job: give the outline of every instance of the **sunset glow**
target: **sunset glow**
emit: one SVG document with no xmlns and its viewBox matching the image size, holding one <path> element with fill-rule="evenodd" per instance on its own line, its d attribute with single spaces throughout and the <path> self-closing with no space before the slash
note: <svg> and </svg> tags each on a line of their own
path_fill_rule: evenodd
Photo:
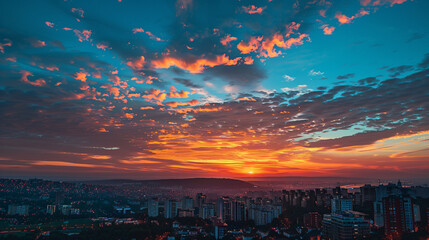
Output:
<svg viewBox="0 0 429 240">
<path fill-rule="evenodd" d="M 425 178 L 429 170 L 429 39 L 426 11 L 429 7 L 429 1 L 418 0 L 288 1 L 273 0 L 253 1 L 150 1 L 113 0 L 105 1 L 18 1 L 1 1 L 0 28 L 0 174 L 5 177 L 124 178 L 149 179 L 199 177 L 232 177 L 331 176 L 395 178 L 408 177 Z"/>
</svg>

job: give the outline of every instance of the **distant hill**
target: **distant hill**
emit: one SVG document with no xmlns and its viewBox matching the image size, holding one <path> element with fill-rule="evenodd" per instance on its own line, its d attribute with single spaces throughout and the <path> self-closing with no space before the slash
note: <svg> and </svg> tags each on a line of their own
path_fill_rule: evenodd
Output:
<svg viewBox="0 0 429 240">
<path fill-rule="evenodd" d="M 234 189 L 253 188 L 255 185 L 245 181 L 233 179 L 221 178 L 189 178 L 187 179 L 172 179 L 150 180 L 141 180 L 121 179 L 101 180 L 87 181 L 83 182 L 89 184 L 112 185 L 135 184 L 139 184 L 147 186 L 158 187 L 174 187 L 193 188 L 200 189 L 204 188 L 217 189 Z"/>
</svg>

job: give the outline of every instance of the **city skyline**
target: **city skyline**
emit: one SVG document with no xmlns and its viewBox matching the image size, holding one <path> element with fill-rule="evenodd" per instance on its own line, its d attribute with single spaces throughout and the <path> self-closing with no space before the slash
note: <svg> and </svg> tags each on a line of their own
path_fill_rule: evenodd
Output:
<svg viewBox="0 0 429 240">
<path fill-rule="evenodd" d="M 142 179 L 284 177 L 292 176 L 313 177 L 342 177 L 376 179 L 427 179 L 429 148 L 429 56 L 427 11 L 429 2 L 422 0 L 360 0 L 346 1 L 324 0 L 290 1 L 269 0 L 257 1 L 203 1 L 187 0 L 146 2 L 126 0 L 92 1 L 19 1 L 0 1 L 0 173 L 1 177 L 60 179 Z"/>
</svg>

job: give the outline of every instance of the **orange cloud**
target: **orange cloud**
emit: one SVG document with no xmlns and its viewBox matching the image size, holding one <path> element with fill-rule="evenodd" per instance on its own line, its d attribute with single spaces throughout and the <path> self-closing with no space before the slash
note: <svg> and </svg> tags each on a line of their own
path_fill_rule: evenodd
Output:
<svg viewBox="0 0 429 240">
<path fill-rule="evenodd" d="M 323 25 L 319 28 L 323 29 L 324 34 L 327 35 L 331 35 L 335 29 L 335 27 L 331 26 L 333 27 L 328 27 L 330 26 L 326 24 L 324 25 Z"/>
<path fill-rule="evenodd" d="M 143 32 L 144 33 L 145 32 L 144 29 L 140 28 L 134 28 L 133 31 L 134 35 L 135 34 L 139 32 Z"/>
<path fill-rule="evenodd" d="M 257 101 L 253 98 L 245 97 L 240 97 L 242 98 L 237 98 L 236 101 Z"/>
<path fill-rule="evenodd" d="M 31 41 L 32 46 L 38 48 L 46 46 L 46 43 L 44 41 L 36 40 L 35 41 Z"/>
<path fill-rule="evenodd" d="M 12 46 L 12 42 L 7 40 L 9 42 L 4 43 L 0 43 L 0 51 L 3 55 L 4 52 L 4 49 L 6 46 L 11 47 Z"/>
<path fill-rule="evenodd" d="M 203 106 L 201 107 L 192 109 L 193 112 L 213 112 L 222 111 L 226 111 L 228 110 L 221 106 L 219 107 L 206 106 Z"/>
<path fill-rule="evenodd" d="M 78 38 L 79 41 L 81 42 L 85 41 L 89 41 L 89 39 L 92 33 L 91 30 L 86 30 L 80 31 L 76 29 L 74 30 L 73 31 Z"/>
<path fill-rule="evenodd" d="M 81 167 L 92 168 L 96 168 L 103 167 L 103 165 L 87 164 L 78 163 L 59 161 L 35 161 L 37 162 L 33 162 L 32 165 L 48 166 L 52 166 L 69 167 Z"/>
<path fill-rule="evenodd" d="M 189 92 L 187 91 L 183 91 L 183 90 L 179 92 L 174 92 L 174 91 L 169 93 L 168 96 L 168 97 L 173 98 L 188 98 L 189 96 Z"/>
<path fill-rule="evenodd" d="M 140 56 L 140 57 L 132 61 L 128 61 L 126 64 L 133 69 L 139 71 L 137 70 L 142 70 L 144 67 L 145 62 L 146 64 L 145 58 L 144 56 Z"/>
<path fill-rule="evenodd" d="M 100 87 L 105 89 L 116 97 L 118 97 L 120 93 L 120 89 L 116 87 L 112 87 L 114 86 L 111 84 L 107 84 L 104 86 L 102 86 Z"/>
<path fill-rule="evenodd" d="M 18 62 L 17 61 L 16 57 L 9 57 L 11 58 L 6 58 L 6 61 L 14 62 Z"/>
<path fill-rule="evenodd" d="M 241 52 L 243 54 L 247 54 L 253 52 L 259 52 L 260 56 L 265 57 L 275 57 L 281 54 L 281 52 L 274 49 L 277 47 L 285 49 L 288 49 L 294 45 L 302 45 L 305 38 L 309 39 L 309 34 L 299 34 L 298 32 L 298 37 L 292 38 L 291 36 L 295 31 L 299 29 L 300 24 L 293 22 L 287 26 L 288 32 L 284 35 L 279 32 L 275 33 L 271 36 L 264 39 L 262 36 L 258 37 L 251 37 L 248 43 L 242 41 L 236 46 Z"/>
<path fill-rule="evenodd" d="M 54 23 L 47 21 L 45 22 L 46 26 L 53 28 L 54 27 Z"/>
<path fill-rule="evenodd" d="M 162 39 L 156 36 L 150 32 L 148 31 L 144 32 L 153 40 L 160 41 L 164 41 Z"/>
<path fill-rule="evenodd" d="M 84 11 L 83 10 L 79 8 L 80 9 L 76 8 L 72 8 L 71 10 L 73 13 L 77 13 L 82 19 L 84 16 Z"/>
<path fill-rule="evenodd" d="M 199 102 L 199 101 L 194 99 L 192 100 L 191 100 L 187 102 L 167 102 L 164 104 L 171 107 L 184 106 L 194 106 L 198 104 Z"/>
<path fill-rule="evenodd" d="M 266 7 L 257 7 L 253 5 L 251 5 L 247 7 L 245 6 L 242 7 L 245 12 L 249 14 L 257 14 L 255 13 L 261 14 L 262 12 Z"/>
<path fill-rule="evenodd" d="M 222 45 L 227 45 L 229 42 L 237 40 L 237 38 L 235 37 L 231 37 L 229 33 L 228 35 L 221 39 L 221 41 L 220 41 Z"/>
<path fill-rule="evenodd" d="M 133 119 L 134 117 L 135 116 L 131 113 L 125 113 L 125 117 L 129 119 Z"/>
<path fill-rule="evenodd" d="M 383 5 L 390 4 L 390 6 L 392 6 L 396 4 L 401 4 L 407 1 L 408 0 L 361 0 L 360 2 L 362 6 L 370 6 L 370 5 L 374 6 L 378 6 Z"/>
<path fill-rule="evenodd" d="M 245 57 L 244 60 L 244 64 L 250 65 L 253 64 L 254 60 L 251 56 L 247 56 L 249 57 Z"/>
<path fill-rule="evenodd" d="M 308 38 L 308 34 L 301 34 L 296 38 L 290 38 L 285 41 L 283 35 L 279 34 L 281 33 L 275 33 L 270 39 L 266 39 L 266 40 L 262 42 L 262 45 L 260 51 L 260 55 L 264 57 L 275 57 L 282 53 L 279 50 L 278 52 L 273 48 L 276 46 L 284 49 L 288 49 L 294 45 L 302 45 L 303 43 L 304 38 Z"/>
<path fill-rule="evenodd" d="M 139 97 L 142 95 L 139 93 L 132 93 L 128 94 L 128 96 L 129 98 L 134 97 Z"/>
<path fill-rule="evenodd" d="M 52 71 L 59 71 L 59 68 L 58 67 L 53 65 L 54 66 L 50 66 L 46 67 L 47 70 Z"/>
<path fill-rule="evenodd" d="M 261 36 L 259 37 L 251 37 L 250 41 L 247 43 L 246 43 L 243 41 L 240 42 L 237 46 L 237 47 L 241 52 L 243 54 L 248 54 L 252 52 L 254 52 L 259 48 L 260 44 L 260 41 L 264 38 Z"/>
<path fill-rule="evenodd" d="M 106 45 L 101 43 L 99 43 L 95 46 L 99 49 L 105 50 L 110 48 Z"/>
<path fill-rule="evenodd" d="M 76 72 L 74 78 L 77 80 L 79 80 L 83 82 L 86 82 L 87 78 L 89 75 L 88 73 L 84 72 Z"/>
<path fill-rule="evenodd" d="M 201 73 L 204 69 L 208 67 L 212 67 L 220 65 L 236 65 L 241 58 L 242 57 L 231 59 L 225 54 L 218 56 L 214 59 L 207 59 L 203 58 L 195 60 L 190 63 L 178 58 L 168 56 L 157 60 L 152 61 L 153 66 L 158 69 L 161 68 L 168 68 L 172 66 L 176 66 L 177 67 L 188 71 L 191 73 Z"/>
<path fill-rule="evenodd" d="M 367 11 L 362 9 L 362 10 L 353 16 L 352 17 L 348 17 L 340 12 L 336 13 L 335 18 L 337 18 L 341 25 L 342 24 L 346 24 L 350 23 L 353 19 L 364 16 L 364 15 L 368 15 L 370 13 Z"/>
<path fill-rule="evenodd" d="M 101 160 L 106 160 L 111 159 L 111 156 L 109 155 L 90 155 L 86 158 L 89 158 Z"/>
<path fill-rule="evenodd" d="M 153 110 L 154 108 L 149 106 L 147 107 L 142 107 L 139 109 L 144 110 Z"/>
<path fill-rule="evenodd" d="M 139 33 L 143 33 L 147 34 L 152 40 L 160 41 L 164 41 L 162 39 L 156 36 L 152 33 L 148 31 L 146 31 L 142 28 L 134 28 L 133 30 L 133 34 Z"/>
<path fill-rule="evenodd" d="M 164 93 L 165 92 L 160 90 L 160 89 L 153 89 L 153 88 L 148 91 L 149 92 L 145 91 L 150 94 L 143 95 L 141 96 L 147 100 L 152 100 L 152 99 L 156 100 L 160 102 L 162 102 L 166 99 L 167 95 L 168 94 Z"/>
<path fill-rule="evenodd" d="M 41 79 L 37 79 L 37 80 L 33 82 L 28 80 L 29 75 L 30 76 L 34 76 L 31 72 L 24 70 L 23 70 L 19 73 L 21 73 L 21 81 L 25 82 L 26 83 L 30 84 L 34 86 L 45 86 L 46 84 L 45 80 Z"/>
</svg>

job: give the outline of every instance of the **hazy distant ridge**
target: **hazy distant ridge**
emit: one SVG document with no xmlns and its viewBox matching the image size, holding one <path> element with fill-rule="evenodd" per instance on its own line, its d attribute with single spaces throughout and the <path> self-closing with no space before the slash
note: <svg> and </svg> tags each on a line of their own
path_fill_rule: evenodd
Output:
<svg viewBox="0 0 429 240">
<path fill-rule="evenodd" d="M 140 184 L 149 186 L 166 187 L 172 187 L 195 188 L 200 188 L 223 189 L 234 189 L 251 188 L 255 185 L 248 182 L 240 180 L 224 178 L 188 178 L 186 179 L 171 179 L 149 180 L 143 180 L 121 179 L 99 180 L 89 181 L 85 181 L 85 183 L 92 184 L 112 185 L 125 184 Z"/>
</svg>

